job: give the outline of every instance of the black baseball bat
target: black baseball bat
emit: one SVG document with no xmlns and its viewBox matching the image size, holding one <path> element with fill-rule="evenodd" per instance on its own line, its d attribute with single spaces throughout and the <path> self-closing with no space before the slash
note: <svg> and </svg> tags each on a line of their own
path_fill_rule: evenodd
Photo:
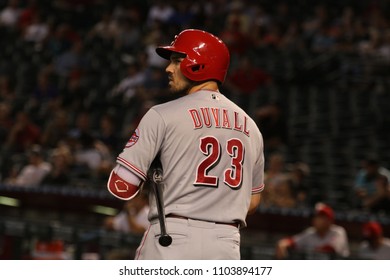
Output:
<svg viewBox="0 0 390 280">
<path fill-rule="evenodd" d="M 168 233 L 167 235 L 166 226 L 165 213 L 163 205 L 163 195 L 161 189 L 163 181 L 163 173 L 161 167 L 156 167 L 158 168 L 153 169 L 152 178 L 153 184 L 152 184 L 156 199 L 156 204 L 158 213 L 158 217 L 160 226 L 160 231 L 161 233 L 159 239 L 159 244 L 164 247 L 170 246 L 172 242 L 172 238 Z"/>
</svg>

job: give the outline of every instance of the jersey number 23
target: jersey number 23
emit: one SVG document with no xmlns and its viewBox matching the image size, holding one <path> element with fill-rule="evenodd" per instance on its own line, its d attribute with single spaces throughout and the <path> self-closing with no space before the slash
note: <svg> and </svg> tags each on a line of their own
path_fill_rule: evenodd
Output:
<svg viewBox="0 0 390 280">
<path fill-rule="evenodd" d="M 221 153 L 225 151 L 227 152 L 231 159 L 230 164 L 223 174 L 223 182 L 232 189 L 239 189 L 242 183 L 242 179 L 244 154 L 244 145 L 240 140 L 235 138 L 229 139 L 224 148 L 227 150 L 222 150 L 220 142 L 215 137 L 207 136 L 200 139 L 200 144 L 199 146 L 200 150 L 206 157 L 198 166 L 196 172 L 196 179 L 193 185 L 197 186 L 218 187 L 219 177 L 208 174 L 212 169 L 220 163 Z"/>
</svg>

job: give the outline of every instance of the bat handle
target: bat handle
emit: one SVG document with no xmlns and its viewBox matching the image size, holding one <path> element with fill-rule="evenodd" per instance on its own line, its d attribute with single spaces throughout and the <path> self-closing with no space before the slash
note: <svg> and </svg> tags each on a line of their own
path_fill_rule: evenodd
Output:
<svg viewBox="0 0 390 280">
<path fill-rule="evenodd" d="M 156 197 L 156 205 L 157 207 L 159 220 L 161 235 L 159 238 L 159 244 L 164 247 L 167 247 L 171 245 L 172 241 L 172 237 L 167 234 L 166 227 L 165 212 L 163 206 L 163 195 L 159 186 L 162 184 L 162 171 L 160 168 L 156 168 L 154 172 L 153 171 L 153 175 L 152 179 L 154 183 L 153 185 Z"/>
</svg>

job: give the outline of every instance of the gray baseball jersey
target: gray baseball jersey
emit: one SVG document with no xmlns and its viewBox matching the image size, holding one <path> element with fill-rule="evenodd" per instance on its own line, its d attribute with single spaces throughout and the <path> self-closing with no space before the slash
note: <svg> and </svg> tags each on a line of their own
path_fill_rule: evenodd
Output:
<svg viewBox="0 0 390 280">
<path fill-rule="evenodd" d="M 250 204 L 251 194 L 258 193 L 263 190 L 264 161 L 262 136 L 254 121 L 241 109 L 223 95 L 216 91 L 202 90 L 169 102 L 155 106 L 148 111 L 142 119 L 138 127 L 121 154 L 117 157 L 117 162 L 126 167 L 144 179 L 154 158 L 159 154 L 164 174 L 164 183 L 163 192 L 165 213 L 179 215 L 198 220 L 226 223 L 239 222 L 245 227 L 245 218 Z M 150 200 L 149 220 L 157 219 L 157 211 L 154 198 Z"/>
<path fill-rule="evenodd" d="M 304 231 L 292 237 L 292 238 L 297 249 L 309 253 L 314 252 L 321 247 L 329 245 L 333 247 L 337 254 L 343 257 L 348 257 L 350 252 L 349 251 L 349 247 L 347 235 L 345 230 L 343 227 L 336 225 L 332 225 L 329 230 L 325 236 L 321 237 L 315 231 L 314 227 L 310 227 Z"/>
</svg>

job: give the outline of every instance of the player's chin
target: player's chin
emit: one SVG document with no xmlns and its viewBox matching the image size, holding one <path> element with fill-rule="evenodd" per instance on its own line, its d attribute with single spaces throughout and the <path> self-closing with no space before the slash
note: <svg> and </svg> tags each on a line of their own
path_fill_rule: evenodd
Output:
<svg viewBox="0 0 390 280">
<path fill-rule="evenodd" d="M 169 92 L 173 93 L 177 92 L 177 88 L 172 85 L 171 82 L 170 82 L 168 86 Z"/>
<path fill-rule="evenodd" d="M 175 94 L 176 93 L 177 93 L 181 92 L 181 89 L 176 85 L 172 82 L 170 82 L 168 86 L 169 88 L 169 90 L 170 92 Z"/>
</svg>

